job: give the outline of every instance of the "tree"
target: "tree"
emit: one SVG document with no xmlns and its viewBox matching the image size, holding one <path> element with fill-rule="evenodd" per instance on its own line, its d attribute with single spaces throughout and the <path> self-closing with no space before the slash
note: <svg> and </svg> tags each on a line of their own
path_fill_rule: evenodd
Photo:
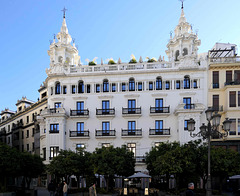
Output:
<svg viewBox="0 0 240 196">
<path fill-rule="evenodd" d="M 18 175 L 21 176 L 23 176 L 23 185 L 25 188 L 25 180 L 27 184 L 27 189 L 29 189 L 32 178 L 36 178 L 37 177 L 44 172 L 45 168 L 45 166 L 42 161 L 43 161 L 42 158 L 37 155 L 33 155 L 27 152 L 24 152 L 20 154 L 20 166 L 21 170 Z"/>
<path fill-rule="evenodd" d="M 134 173 L 135 162 L 133 153 L 131 152 L 124 146 L 120 148 L 119 147 L 115 148 L 112 146 L 108 147 L 97 148 L 94 152 L 93 151 L 92 158 L 94 166 L 94 172 L 98 174 L 103 175 L 107 182 L 107 191 L 109 190 L 109 186 L 113 181 L 114 175 L 125 176 L 125 177 Z"/>
</svg>

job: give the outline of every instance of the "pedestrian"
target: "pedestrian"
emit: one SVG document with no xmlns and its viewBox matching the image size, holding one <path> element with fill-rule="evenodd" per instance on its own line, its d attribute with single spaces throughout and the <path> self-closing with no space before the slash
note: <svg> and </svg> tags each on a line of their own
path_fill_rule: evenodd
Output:
<svg viewBox="0 0 240 196">
<path fill-rule="evenodd" d="M 66 196 L 67 196 L 68 186 L 66 182 L 64 181 L 63 191 L 63 195 Z"/>
<path fill-rule="evenodd" d="M 63 196 L 63 185 L 62 187 L 61 183 L 59 183 L 56 189 L 56 192 L 55 196 Z"/>
<path fill-rule="evenodd" d="M 52 179 L 48 185 L 48 190 L 50 194 L 50 196 L 54 196 L 54 195 L 56 188 L 53 182 L 53 181 Z"/>
<path fill-rule="evenodd" d="M 89 196 L 97 196 L 96 189 L 96 188 L 95 184 L 91 184 L 93 185 L 89 188 Z"/>
<path fill-rule="evenodd" d="M 186 192 L 186 196 L 194 196 L 195 194 L 193 190 L 194 190 L 194 183 L 189 183 L 188 186 L 188 188 Z"/>
</svg>

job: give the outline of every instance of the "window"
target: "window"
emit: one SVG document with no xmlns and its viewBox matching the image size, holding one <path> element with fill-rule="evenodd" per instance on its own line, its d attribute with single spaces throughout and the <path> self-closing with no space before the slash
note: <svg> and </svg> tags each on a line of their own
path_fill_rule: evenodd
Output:
<svg viewBox="0 0 240 196">
<path fill-rule="evenodd" d="M 175 61 L 179 61 L 178 56 L 179 58 L 179 51 L 178 49 L 175 53 Z"/>
<path fill-rule="evenodd" d="M 106 121 L 108 122 L 102 122 L 102 136 L 109 135 L 110 126 L 110 122 Z"/>
<path fill-rule="evenodd" d="M 122 90 L 123 92 L 126 91 L 126 84 L 124 83 L 122 83 Z"/>
<path fill-rule="evenodd" d="M 184 130 L 187 131 L 188 131 L 188 121 L 190 120 L 184 120 Z"/>
<path fill-rule="evenodd" d="M 87 93 L 90 93 L 91 92 L 91 88 L 90 84 L 87 84 Z"/>
<path fill-rule="evenodd" d="M 234 80 L 238 82 L 240 82 L 240 70 L 235 70 L 234 73 Z"/>
<path fill-rule="evenodd" d="M 76 92 L 76 86 L 74 85 L 72 85 L 72 94 L 75 94 Z"/>
<path fill-rule="evenodd" d="M 226 83 L 228 83 L 232 82 L 232 71 L 226 71 Z"/>
<path fill-rule="evenodd" d="M 155 99 L 155 110 L 158 114 L 158 112 L 162 112 L 163 110 L 163 99 Z"/>
<path fill-rule="evenodd" d="M 110 147 L 110 143 L 102 143 L 102 147 L 107 147 L 105 148 Z"/>
<path fill-rule="evenodd" d="M 85 149 L 85 144 L 79 143 L 81 144 L 76 144 L 76 150 L 81 149 Z"/>
<path fill-rule="evenodd" d="M 156 90 L 162 90 L 162 81 L 161 77 L 157 77 L 156 82 Z"/>
<path fill-rule="evenodd" d="M 168 90 L 170 89 L 170 82 L 168 81 L 166 81 L 165 85 L 165 89 Z"/>
<path fill-rule="evenodd" d="M 142 91 L 143 87 L 143 86 L 142 82 L 138 82 L 138 91 Z"/>
<path fill-rule="evenodd" d="M 232 121 L 229 133 L 231 135 L 236 135 L 236 119 L 229 119 Z"/>
<path fill-rule="evenodd" d="M 54 157 L 58 156 L 59 152 L 59 147 L 50 147 L 50 159 L 52 159 Z"/>
<path fill-rule="evenodd" d="M 128 130 L 136 130 L 136 122 L 134 121 L 128 121 Z"/>
<path fill-rule="evenodd" d="M 193 86 L 194 88 L 198 88 L 197 84 L 197 80 L 194 80 L 193 82 Z"/>
<path fill-rule="evenodd" d="M 190 80 L 189 76 L 185 76 L 184 79 L 184 89 L 190 89 Z"/>
<path fill-rule="evenodd" d="M 27 122 L 25 123 L 29 123 L 29 116 L 27 116 Z"/>
<path fill-rule="evenodd" d="M 60 94 L 61 90 L 60 82 L 57 82 L 55 85 L 55 94 Z"/>
<path fill-rule="evenodd" d="M 107 79 L 106 78 L 103 82 L 103 92 L 109 92 L 109 83 Z"/>
<path fill-rule="evenodd" d="M 43 160 L 46 160 L 46 148 L 42 148 L 43 154 L 42 153 L 43 157 L 42 155 Z"/>
<path fill-rule="evenodd" d="M 76 107 L 77 111 L 83 111 L 84 109 L 84 102 L 82 101 L 78 102 L 77 101 Z"/>
<path fill-rule="evenodd" d="M 35 128 L 32 128 L 32 136 L 34 136 L 35 132 Z"/>
<path fill-rule="evenodd" d="M 84 82 L 83 81 L 79 81 L 78 86 L 78 93 L 84 93 Z"/>
<path fill-rule="evenodd" d="M 135 113 L 136 109 L 136 100 L 134 99 L 132 100 L 128 100 L 128 113 Z"/>
<path fill-rule="evenodd" d="M 33 141 L 32 143 L 32 151 L 34 151 L 35 147 L 35 145 Z"/>
<path fill-rule="evenodd" d="M 213 108 L 215 111 L 219 111 L 219 95 L 213 95 Z"/>
<path fill-rule="evenodd" d="M 47 96 L 47 93 L 45 92 L 41 94 L 41 97 L 42 99 Z"/>
<path fill-rule="evenodd" d="M 54 104 L 55 108 L 61 108 L 61 102 L 57 102 Z"/>
<path fill-rule="evenodd" d="M 63 86 L 63 94 L 67 94 L 67 87 L 65 86 Z"/>
<path fill-rule="evenodd" d="M 219 88 L 219 71 L 213 71 L 213 88 Z"/>
<path fill-rule="evenodd" d="M 77 122 L 77 135 L 80 136 L 82 135 L 83 137 L 84 133 L 84 122 Z"/>
<path fill-rule="evenodd" d="M 187 48 L 184 48 L 183 51 L 183 56 L 185 56 L 189 53 L 188 52 Z"/>
<path fill-rule="evenodd" d="M 128 142 L 127 147 L 131 153 L 132 151 L 135 157 L 136 155 L 136 143 L 129 143 Z"/>
<path fill-rule="evenodd" d="M 149 82 L 149 90 L 153 90 L 153 82 Z"/>
<path fill-rule="evenodd" d="M 238 119 L 238 135 L 240 135 L 240 119 Z"/>
<path fill-rule="evenodd" d="M 180 80 L 177 80 L 176 83 L 176 89 L 180 89 Z"/>
<path fill-rule="evenodd" d="M 29 138 L 29 130 L 27 130 L 26 137 L 27 138 Z"/>
<path fill-rule="evenodd" d="M 238 105 L 240 108 L 240 91 L 238 91 Z"/>
<path fill-rule="evenodd" d="M 29 151 L 29 144 L 27 144 L 27 151 Z"/>
<path fill-rule="evenodd" d="M 185 103 L 184 109 L 192 109 L 191 98 L 190 97 L 187 97 L 183 98 L 183 103 Z"/>
<path fill-rule="evenodd" d="M 32 113 L 32 121 L 36 120 L 35 119 L 35 115 L 36 114 Z"/>
<path fill-rule="evenodd" d="M 96 93 L 99 93 L 100 91 L 100 84 L 96 84 Z"/>
<path fill-rule="evenodd" d="M 129 91 L 135 91 L 135 80 L 132 78 L 130 78 L 129 81 Z"/>
<path fill-rule="evenodd" d="M 156 119 L 155 124 L 156 133 L 161 131 L 162 133 L 163 127 L 163 120 L 157 120 Z"/>
<path fill-rule="evenodd" d="M 24 131 L 22 131 L 22 139 L 24 139 Z"/>
<path fill-rule="evenodd" d="M 229 107 L 236 107 L 236 91 L 230 91 L 229 94 Z"/>
<path fill-rule="evenodd" d="M 112 92 L 116 92 L 116 84 L 114 82 L 112 85 Z"/>
<path fill-rule="evenodd" d="M 59 124 L 50 124 L 50 133 L 59 133 Z"/>
<path fill-rule="evenodd" d="M 102 100 L 102 114 L 109 114 L 109 101 L 108 100 L 104 100 L 103 102 Z"/>
</svg>

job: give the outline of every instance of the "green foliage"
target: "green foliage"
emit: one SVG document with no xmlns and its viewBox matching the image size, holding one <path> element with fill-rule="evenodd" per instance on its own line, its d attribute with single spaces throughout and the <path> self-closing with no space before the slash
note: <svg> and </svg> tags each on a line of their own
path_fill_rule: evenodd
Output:
<svg viewBox="0 0 240 196">
<path fill-rule="evenodd" d="M 109 65 L 116 64 L 114 60 L 112 59 L 111 58 L 108 62 Z"/>
<path fill-rule="evenodd" d="M 128 62 L 131 63 L 137 63 L 137 60 L 134 58 L 133 58 Z"/>
<path fill-rule="evenodd" d="M 91 61 L 87 64 L 90 65 L 95 65 L 97 64 L 93 61 Z"/>
<path fill-rule="evenodd" d="M 149 58 L 147 62 L 156 62 L 158 61 L 154 58 Z"/>
</svg>

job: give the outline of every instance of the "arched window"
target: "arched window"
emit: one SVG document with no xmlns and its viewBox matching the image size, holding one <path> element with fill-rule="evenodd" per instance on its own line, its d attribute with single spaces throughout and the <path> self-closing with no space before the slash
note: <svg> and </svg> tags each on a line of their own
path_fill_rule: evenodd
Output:
<svg viewBox="0 0 240 196">
<path fill-rule="evenodd" d="M 55 94 L 60 94 L 61 90 L 60 82 L 56 82 L 55 87 Z"/>
<path fill-rule="evenodd" d="M 178 49 L 175 53 L 175 61 L 180 61 L 178 59 L 179 55 L 179 51 Z"/>
<path fill-rule="evenodd" d="M 183 56 L 184 56 L 188 55 L 188 51 L 187 48 L 184 48 L 183 51 Z"/>
<path fill-rule="evenodd" d="M 109 83 L 107 79 L 104 79 L 103 82 L 103 92 L 109 92 Z"/>
<path fill-rule="evenodd" d="M 134 78 L 130 78 L 129 81 L 129 91 L 135 91 L 135 82 Z"/>
<path fill-rule="evenodd" d="M 156 90 L 162 90 L 162 78 L 161 77 L 157 77 L 156 80 Z"/>
<path fill-rule="evenodd" d="M 190 89 L 190 77 L 188 76 L 184 76 L 184 89 Z"/>
<path fill-rule="evenodd" d="M 58 57 L 58 62 L 61 63 L 62 63 L 63 59 L 63 57 L 61 56 Z"/>
<path fill-rule="evenodd" d="M 78 93 L 84 93 L 84 83 L 81 79 L 81 81 L 79 81 L 78 86 Z"/>
</svg>

